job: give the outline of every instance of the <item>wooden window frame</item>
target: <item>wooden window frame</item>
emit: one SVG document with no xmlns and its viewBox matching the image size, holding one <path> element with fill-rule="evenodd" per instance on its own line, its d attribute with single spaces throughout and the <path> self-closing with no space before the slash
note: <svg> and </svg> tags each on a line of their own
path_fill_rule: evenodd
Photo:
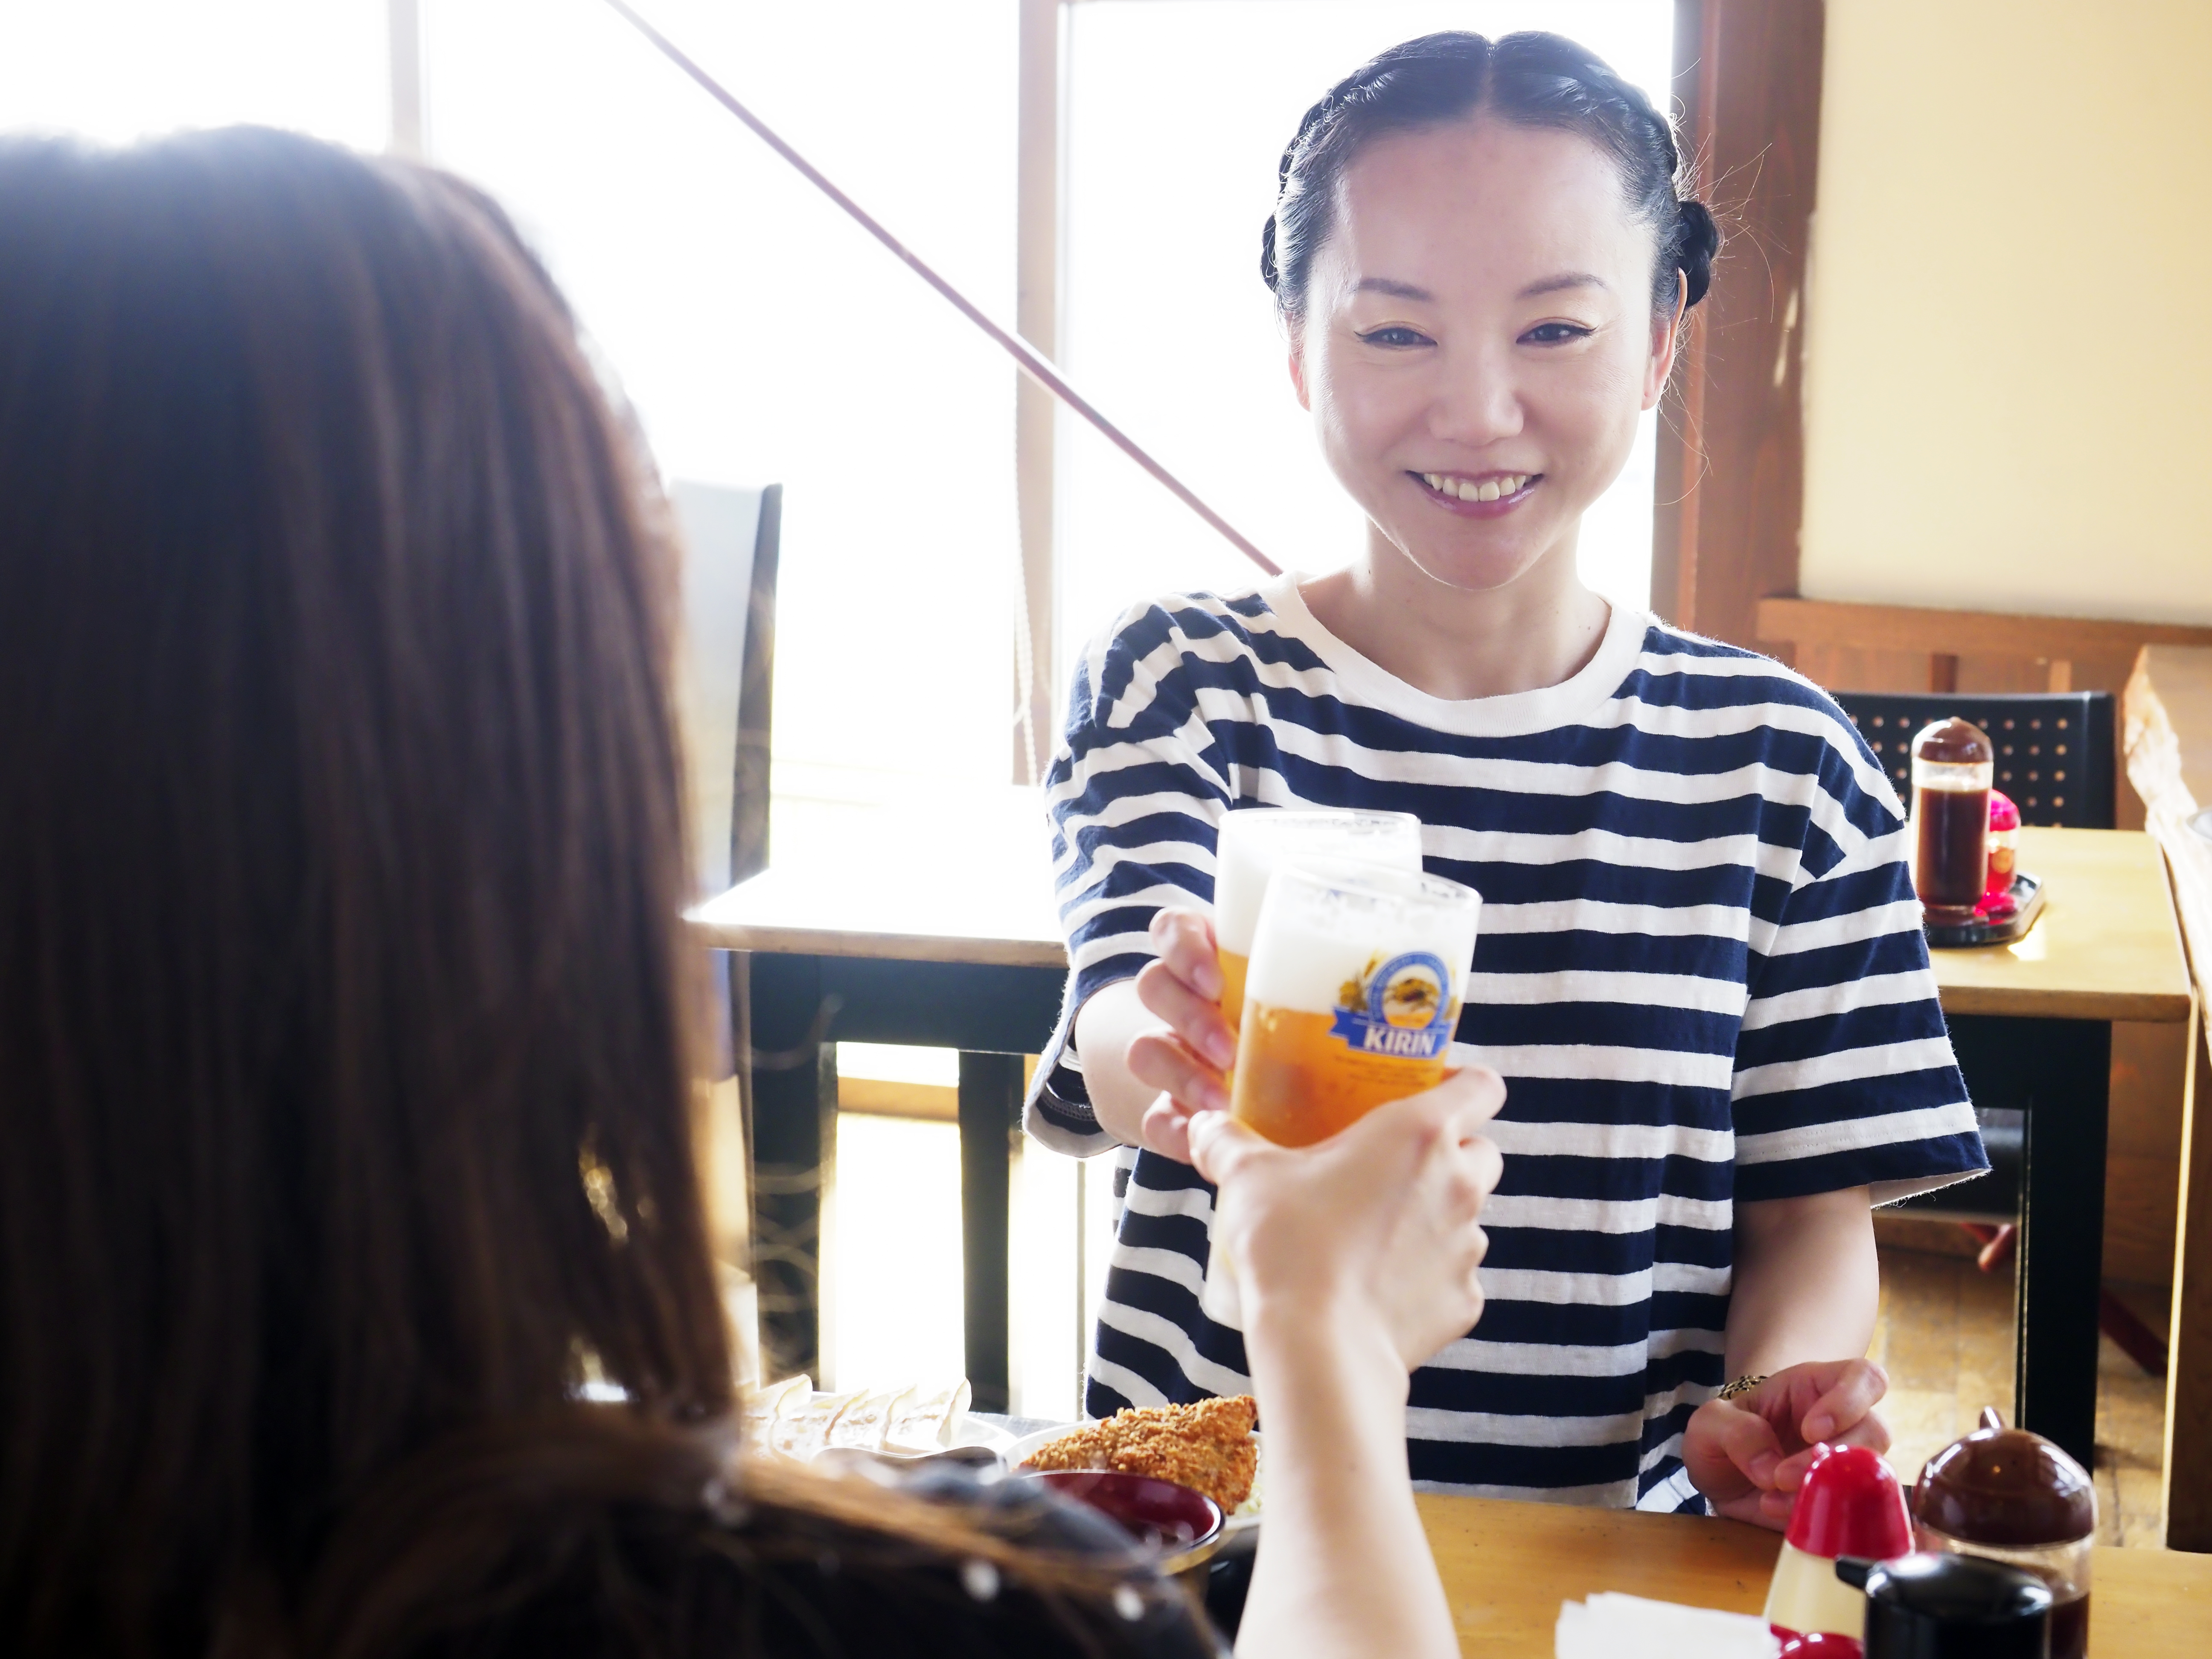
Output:
<svg viewBox="0 0 2212 1659">
<path fill-rule="evenodd" d="M 1744 647 L 1757 644 L 1759 601 L 1797 592 L 1802 505 L 1802 345 L 1807 262 L 1815 202 L 1826 7 L 1823 0 L 1677 0 L 1674 84 L 1680 131 L 1726 237 L 1707 301 L 1698 308 L 1664 404 L 1656 459 L 1651 595 L 1654 611 L 1677 627 Z"/>
</svg>

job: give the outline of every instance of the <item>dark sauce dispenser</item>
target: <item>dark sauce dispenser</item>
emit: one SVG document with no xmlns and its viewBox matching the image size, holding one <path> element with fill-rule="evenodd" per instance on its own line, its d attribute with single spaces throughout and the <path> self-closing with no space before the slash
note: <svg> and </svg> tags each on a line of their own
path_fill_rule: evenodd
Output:
<svg viewBox="0 0 2212 1659">
<path fill-rule="evenodd" d="M 1929 922 L 1954 926 L 1972 921 L 1986 883 L 1990 798 L 1994 781 L 1994 749 L 1987 735 L 1968 721 L 1954 718 L 1929 724 L 1915 737 L 1911 749 L 1912 817 L 1916 842 L 1914 884 Z"/>
<path fill-rule="evenodd" d="M 1917 1540 L 1922 1550 L 1978 1557 L 2027 1571 L 2051 1590 L 2050 1659 L 2083 1659 L 2087 1648 L 2092 1557 L 2096 1528 L 2096 1500 L 2091 1477 L 2076 1462 L 2043 1436 L 2007 1426 L 1994 1408 L 1984 1410 L 1980 1427 L 1937 1454 L 1925 1467 L 1916 1486 L 1912 1502 Z"/>
</svg>

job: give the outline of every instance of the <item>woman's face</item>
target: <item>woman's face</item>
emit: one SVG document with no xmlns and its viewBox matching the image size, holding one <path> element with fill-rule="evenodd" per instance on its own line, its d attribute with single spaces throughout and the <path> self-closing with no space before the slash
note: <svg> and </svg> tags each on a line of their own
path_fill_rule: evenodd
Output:
<svg viewBox="0 0 2212 1659">
<path fill-rule="evenodd" d="M 1655 230 L 1631 216 L 1614 164 L 1576 134 L 1477 119 L 1378 138 L 1360 152 L 1341 177 L 1334 229 L 1312 264 L 1303 325 L 1292 331 L 1291 371 L 1302 403 L 1312 411 L 1328 464 L 1383 537 L 1436 580 L 1465 590 L 1497 589 L 1514 582 L 1553 552 L 1571 549 L 1581 515 L 1622 470 L 1642 411 L 1656 403 L 1673 357 L 1675 319 L 1651 313 Z"/>
</svg>

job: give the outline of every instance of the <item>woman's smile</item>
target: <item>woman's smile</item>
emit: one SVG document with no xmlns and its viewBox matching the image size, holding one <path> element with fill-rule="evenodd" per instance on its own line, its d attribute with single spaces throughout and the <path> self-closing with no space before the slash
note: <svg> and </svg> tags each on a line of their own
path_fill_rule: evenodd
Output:
<svg viewBox="0 0 2212 1659">
<path fill-rule="evenodd" d="M 1457 517 L 1474 519 L 1494 519 L 1506 516 L 1528 501 L 1544 480 L 1541 473 L 1492 471 L 1478 474 L 1451 472 L 1407 472 L 1425 496 L 1436 507 Z"/>
</svg>

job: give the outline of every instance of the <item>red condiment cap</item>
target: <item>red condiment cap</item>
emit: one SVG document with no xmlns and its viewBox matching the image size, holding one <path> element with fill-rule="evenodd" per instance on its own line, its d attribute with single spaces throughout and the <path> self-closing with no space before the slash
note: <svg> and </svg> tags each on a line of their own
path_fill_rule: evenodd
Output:
<svg viewBox="0 0 2212 1659">
<path fill-rule="evenodd" d="M 2002 792 L 1991 789 L 1989 799 L 1989 829 L 1993 831 L 2017 830 L 2021 826 L 2017 805 Z"/>
<path fill-rule="evenodd" d="M 1807 1554 L 1828 1559 L 1848 1555 L 1882 1561 L 1909 1553 L 1916 1547 L 1903 1492 L 1895 1476 L 1875 1452 L 1863 1447 L 1836 1447 L 1818 1445 L 1796 1498 L 1786 1535 L 1788 1543 Z"/>
<path fill-rule="evenodd" d="M 1778 1653 L 1778 1659 L 1862 1659 L 1863 1649 L 1861 1641 L 1844 1635 L 1824 1632 L 1811 1632 L 1802 1634 L 1793 1633 L 1782 1642 Z"/>
</svg>

